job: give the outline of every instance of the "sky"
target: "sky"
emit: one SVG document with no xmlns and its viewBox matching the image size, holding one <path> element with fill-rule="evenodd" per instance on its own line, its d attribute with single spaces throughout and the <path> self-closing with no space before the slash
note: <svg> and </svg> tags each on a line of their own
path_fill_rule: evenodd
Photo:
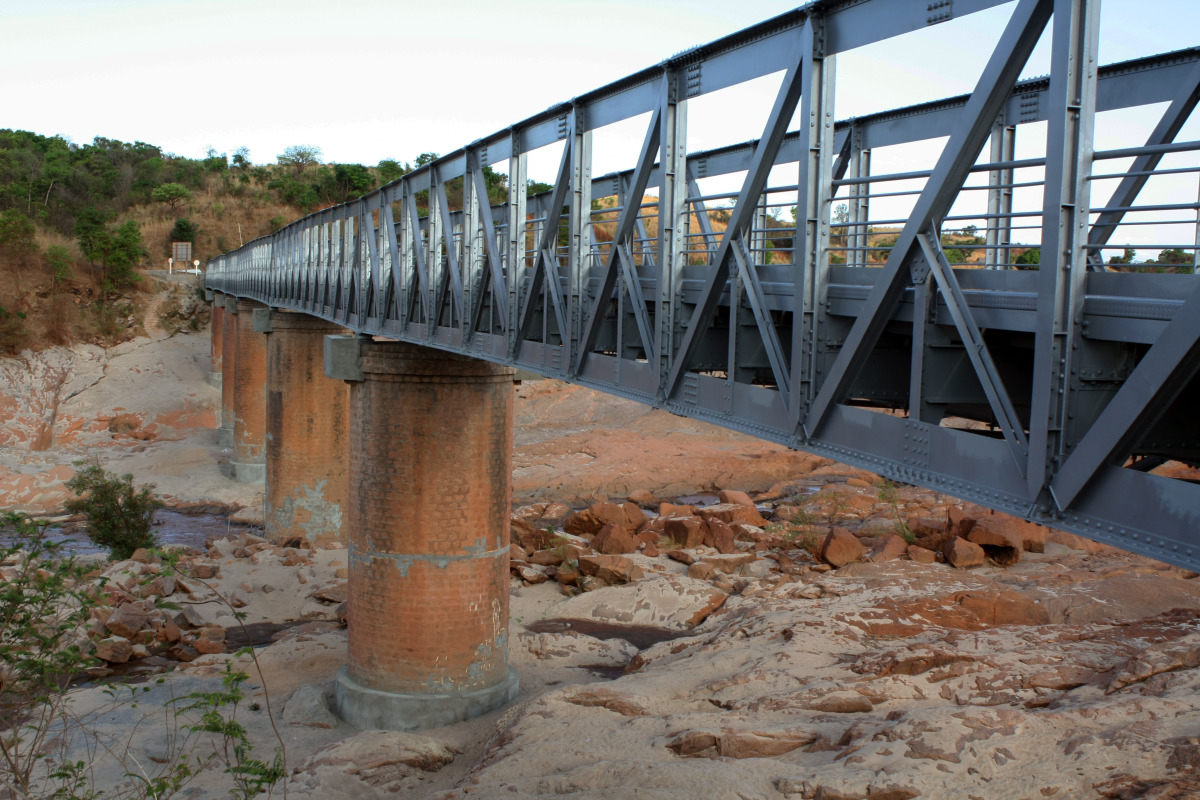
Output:
<svg viewBox="0 0 1200 800">
<path fill-rule="evenodd" d="M 95 136 L 149 142 L 181 156 L 202 157 L 210 147 L 223 154 L 246 146 L 254 163 L 272 163 L 289 145 L 316 145 L 328 161 L 374 165 L 384 158 L 410 162 L 423 152 L 447 153 L 549 107 L 671 56 L 796 7 L 787 0 L 393 0 L 69 0 L 0 0 L 0 125 L 89 143 Z M 838 57 L 836 116 L 842 118 L 970 92 L 1014 4 L 1008 4 Z M 1101 19 L 1101 62 L 1106 63 L 1200 44 L 1200 0 L 1104 0 Z M 689 103 L 689 151 L 757 138 L 780 78 L 770 75 L 749 86 Z M 593 175 L 628 166 L 644 134 L 644 122 L 634 121 L 597 136 Z M 1119 124 L 1099 127 L 1137 136 L 1160 112 L 1143 108 Z M 531 154 L 531 177 L 549 181 L 558 155 Z M 1048 72 L 1049 54 L 1043 42 L 1024 74 Z M 890 154 L 897 165 L 928 155 Z M 1200 139 L 1194 122 L 1183 135 Z"/>
</svg>

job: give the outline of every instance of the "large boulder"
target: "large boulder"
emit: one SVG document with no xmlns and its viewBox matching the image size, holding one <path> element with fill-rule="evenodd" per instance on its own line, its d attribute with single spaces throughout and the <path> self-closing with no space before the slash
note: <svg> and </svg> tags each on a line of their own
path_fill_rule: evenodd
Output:
<svg viewBox="0 0 1200 800">
<path fill-rule="evenodd" d="M 611 524 L 622 528 L 631 534 L 635 534 L 646 521 L 646 516 L 636 504 L 627 502 L 619 505 L 614 503 L 602 502 L 594 504 L 588 508 L 571 514 L 564 523 L 564 530 L 579 535 L 588 536 L 596 534 L 606 525 Z"/>
<path fill-rule="evenodd" d="M 716 519 L 731 525 L 735 523 L 744 523 L 760 527 L 767 526 L 767 522 L 753 505 L 744 505 L 736 503 L 721 503 L 721 504 L 700 508 L 697 513 L 705 519 Z"/>
<path fill-rule="evenodd" d="M 604 554 L 615 555 L 635 552 L 638 548 L 640 541 L 624 528 L 614 524 L 607 524 L 596 534 L 592 541 L 592 547 L 597 551 Z"/>
<path fill-rule="evenodd" d="M 834 567 L 840 567 L 860 559 L 867 550 L 850 531 L 840 527 L 833 527 L 821 542 L 817 556 L 824 562 Z"/>
</svg>

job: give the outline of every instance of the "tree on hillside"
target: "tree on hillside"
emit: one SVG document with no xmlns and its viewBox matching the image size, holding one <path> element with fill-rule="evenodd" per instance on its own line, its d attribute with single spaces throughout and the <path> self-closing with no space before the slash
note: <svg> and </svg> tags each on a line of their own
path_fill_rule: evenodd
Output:
<svg viewBox="0 0 1200 800">
<path fill-rule="evenodd" d="M 377 173 L 381 182 L 386 184 L 403 176 L 408 170 L 397 161 L 389 159 L 380 160 L 376 168 Z"/>
<path fill-rule="evenodd" d="M 14 208 L 0 212 L 0 261 L 12 267 L 18 293 L 21 289 L 20 276 L 23 268 L 27 266 L 30 258 L 37 249 L 34 224 L 26 215 Z"/>
<path fill-rule="evenodd" d="M 246 169 L 252 165 L 249 155 L 249 149 L 243 145 L 235 151 L 232 157 L 232 166 L 240 171 Z"/>
<path fill-rule="evenodd" d="M 84 254 L 94 266 L 98 264 L 102 270 L 101 290 L 105 302 L 112 292 L 132 287 L 140 278 L 134 268 L 148 255 L 140 229 L 135 221 L 130 220 L 110 230 L 106 225 L 107 219 L 103 213 L 92 207 L 80 215 L 75 227 L 76 237 Z"/>
<path fill-rule="evenodd" d="M 155 188 L 151 193 L 151 198 L 157 202 L 166 204 L 173 211 L 181 204 L 191 199 L 192 195 L 190 190 L 186 187 L 178 183 L 164 183 Z"/>
<path fill-rule="evenodd" d="M 1114 265 L 1132 264 L 1136 256 L 1136 251 L 1131 248 L 1125 248 L 1122 256 L 1110 256 L 1108 263 Z"/>
<path fill-rule="evenodd" d="M 1180 265 L 1185 264 L 1190 265 L 1194 262 L 1192 254 L 1185 251 L 1180 248 L 1168 248 L 1160 251 L 1157 261 L 1158 264 L 1175 265 Z"/>
<path fill-rule="evenodd" d="M 294 145 L 286 148 L 284 152 L 278 156 L 278 163 L 283 166 L 291 167 L 297 173 L 302 172 L 306 167 L 321 163 L 322 152 L 320 148 L 312 145 Z"/>
</svg>

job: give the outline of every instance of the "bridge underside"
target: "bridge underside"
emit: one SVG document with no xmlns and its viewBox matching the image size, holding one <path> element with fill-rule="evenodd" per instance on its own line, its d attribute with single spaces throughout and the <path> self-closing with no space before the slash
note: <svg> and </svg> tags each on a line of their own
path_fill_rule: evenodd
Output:
<svg viewBox="0 0 1200 800">
<path fill-rule="evenodd" d="M 1200 96 L 1200 48 L 1097 68 L 1100 0 L 1018 0 L 971 95 L 834 123 L 835 56 L 1002 4 L 999 0 L 960 0 L 943 4 L 845 0 L 814 3 L 601 88 L 439 159 L 352 203 L 319 212 L 209 263 L 208 289 L 320 317 L 357 332 L 452 351 L 586 385 L 852 464 L 1200 571 L 1200 488 L 1186 478 L 1200 461 L 1200 426 L 1192 412 L 1200 395 L 1200 283 L 1194 273 L 1198 239 L 1196 143 L 1177 141 Z M 713 150 L 688 151 L 688 104 L 733 97 L 768 75 L 776 87 L 759 140 Z M 644 140 L 627 170 L 592 177 L 593 142 L 619 123 L 639 126 Z M 1176 266 L 1112 271 L 1104 257 L 1138 247 L 1175 253 Z M 550 190 L 528 195 L 530 154 L 558 154 Z M 1051 44 L 1051 77 L 1018 81 L 1033 48 L 1044 35 Z M 1119 149 L 1095 150 L 1096 129 L 1128 138 Z M 487 193 L 507 184 L 505 203 Z M 1105 122 L 1140 119 L 1141 128 Z"/>
</svg>

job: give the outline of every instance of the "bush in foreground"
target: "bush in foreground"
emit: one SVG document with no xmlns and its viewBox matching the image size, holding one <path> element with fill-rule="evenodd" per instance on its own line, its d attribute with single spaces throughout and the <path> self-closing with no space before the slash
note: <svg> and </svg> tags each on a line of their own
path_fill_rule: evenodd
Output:
<svg viewBox="0 0 1200 800">
<path fill-rule="evenodd" d="M 146 484 L 136 491 L 130 474 L 118 476 L 93 463 L 78 472 L 65 485 L 80 496 L 64 504 L 69 513 L 83 513 L 87 519 L 86 533 L 93 543 L 108 550 L 114 560 L 128 559 L 139 548 L 151 548 L 158 544 L 157 538 L 151 527 L 154 513 L 164 505 L 153 493 L 154 484 Z"/>
</svg>

